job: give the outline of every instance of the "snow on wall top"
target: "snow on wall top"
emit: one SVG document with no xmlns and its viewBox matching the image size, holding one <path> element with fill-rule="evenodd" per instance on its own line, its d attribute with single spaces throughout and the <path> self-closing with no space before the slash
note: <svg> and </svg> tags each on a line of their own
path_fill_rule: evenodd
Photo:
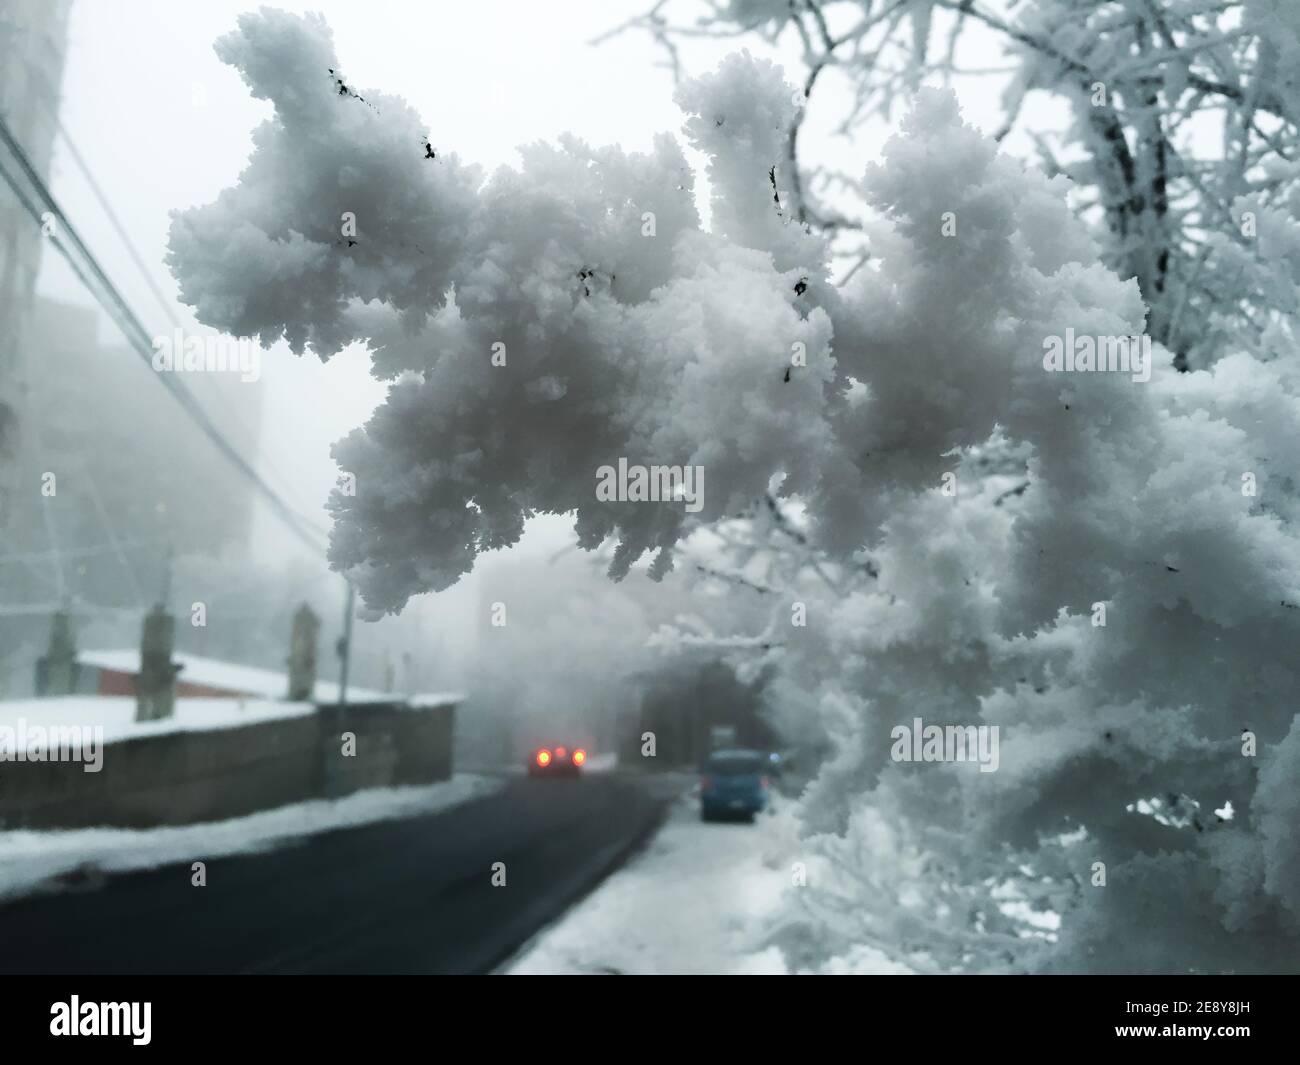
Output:
<svg viewBox="0 0 1300 1065">
<path fill-rule="evenodd" d="M 412 695 L 406 701 L 406 706 L 411 709 L 418 710 L 429 709 L 458 704 L 464 701 L 465 696 L 461 693 L 449 692 L 430 692 Z"/>
<path fill-rule="evenodd" d="M 9 728 L 28 737 L 35 728 L 99 727 L 103 729 L 103 742 L 108 743 L 185 731 L 206 731 L 240 727 L 250 724 L 305 715 L 314 712 L 313 704 L 305 702 L 211 698 L 177 698 L 173 717 L 141 723 L 135 720 L 136 700 L 131 696 L 101 696 L 76 695 L 0 702 L 0 728 Z"/>
<path fill-rule="evenodd" d="M 177 677 L 177 681 L 242 693 L 253 697 L 275 700 L 284 698 L 288 690 L 288 677 L 280 672 L 183 653 L 173 653 L 172 660 L 183 667 Z M 78 652 L 77 661 L 84 666 L 132 674 L 139 673 L 140 657 L 138 649 L 92 650 Z M 350 686 L 348 690 L 349 699 L 358 702 L 387 701 L 403 698 L 397 695 Z M 337 683 L 318 679 L 314 691 L 314 701 L 323 703 L 336 702 L 339 696 Z"/>
</svg>

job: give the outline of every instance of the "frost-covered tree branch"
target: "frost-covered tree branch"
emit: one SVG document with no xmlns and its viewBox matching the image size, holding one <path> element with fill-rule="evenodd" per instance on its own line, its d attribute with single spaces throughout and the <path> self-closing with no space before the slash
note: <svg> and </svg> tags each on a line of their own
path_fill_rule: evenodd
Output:
<svg viewBox="0 0 1300 1065">
<path fill-rule="evenodd" d="M 1295 336 L 1297 303 L 1291 262 L 1280 285 L 1271 275 L 1291 251 L 1256 236 L 1260 212 L 1278 208 L 1294 212 L 1300 192 L 1295 165 L 1300 156 L 1300 9 L 1284 0 L 1026 0 L 734 0 L 711 3 L 695 24 L 674 24 L 672 3 L 660 3 L 634 27 L 649 28 L 666 48 L 693 34 L 756 36 L 774 44 L 788 34 L 800 43 L 807 101 L 828 69 L 849 83 L 853 99 L 836 124 L 846 134 L 872 119 L 891 120 L 898 105 L 921 83 L 973 72 L 969 59 L 986 64 L 988 48 L 999 47 L 1011 64 L 999 141 L 1019 124 L 1027 95 L 1044 92 L 1067 105 L 1074 119 L 1064 135 L 1030 129 L 1051 172 L 1062 172 L 1095 195 L 1084 200 L 1085 216 L 1101 222 L 1103 259 L 1122 277 L 1135 277 L 1150 311 L 1147 330 L 1171 351 L 1178 369 L 1205 365 L 1230 344 L 1274 354 L 1281 336 Z M 858 228 L 869 207 L 836 189 L 830 206 L 810 198 L 813 185 L 827 190 L 835 177 L 799 155 L 799 135 L 807 109 L 800 108 L 790 121 L 788 175 L 801 219 L 832 235 Z"/>
<path fill-rule="evenodd" d="M 1215 214 L 1198 215 L 1204 263 L 1227 295 L 1216 301 L 1178 291 L 1188 329 L 1237 318 L 1234 293 L 1272 272 L 1255 337 L 1224 325 L 1206 369 L 1179 375 L 1158 343 L 1150 374 L 1051 371 L 1043 353 L 1055 337 L 1137 337 L 1160 318 L 1135 276 L 1111 268 L 1128 244 L 1098 240 L 1066 204 L 1070 181 L 1025 167 L 963 121 L 951 93 L 922 89 L 885 152 L 860 181 L 873 257 L 846 285 L 830 284 L 830 244 L 773 195 L 772 172 L 786 155 L 797 97 L 778 69 L 742 53 L 678 89 L 687 139 L 709 159 L 713 228 L 700 228 L 690 169 L 675 138 L 664 134 L 648 156 L 562 141 L 523 149 L 521 167 L 485 175 L 461 160 L 402 101 L 346 83 L 323 22 L 269 12 L 244 17 L 218 50 L 275 109 L 238 184 L 174 220 L 170 260 L 186 297 L 207 324 L 329 357 L 349 343 L 364 343 L 390 394 L 369 422 L 334 447 L 357 491 L 335 493 L 332 556 L 374 609 L 398 611 L 411 595 L 453 584 L 482 551 L 516 542 L 530 515 L 572 512 L 582 547 L 617 540 L 610 572 L 619 579 L 648 554 L 650 576 L 663 576 L 688 535 L 725 540 L 707 566 L 772 588 L 777 609 L 742 632 L 775 653 L 770 698 L 816 722 L 832 753 L 800 803 L 810 846 L 841 872 L 797 910 L 819 913 L 823 956 L 851 953 L 857 934 L 935 967 L 1277 968 L 1295 957 L 1300 906 L 1298 679 L 1292 653 L 1300 633 L 1300 510 L 1292 468 L 1300 426 L 1300 368 L 1290 336 L 1270 319 L 1295 287 L 1300 235 L 1288 210 L 1289 171 L 1268 187 L 1248 167 L 1231 215 L 1254 204 L 1264 239 L 1249 246 Z M 999 768 L 899 760 L 891 732 L 916 718 L 1000 730 Z M 597 470 L 617 460 L 703 468 L 702 506 L 597 498 Z M 1122 126 L 1144 207 L 1127 213 L 1135 232 L 1186 234 L 1190 216 L 1171 189 L 1165 215 L 1146 198 L 1160 172 L 1145 168 L 1171 140 L 1163 118 L 1136 153 Z M 1091 119 L 1079 138 L 1097 137 L 1096 180 L 1108 212 L 1127 202 L 1130 177 Z M 1006 909 L 1048 897 L 1065 913 L 1051 942 Z M 1213 44 L 1196 74 L 1230 86 L 1241 59 L 1235 45 Z M 1166 810 L 1232 809 L 1232 819 L 1151 817 L 1151 799 L 1174 795 Z M 1129 55 L 1104 67 L 1142 90 L 1154 67 Z M 1134 38 L 1136 9 L 1113 4 L 1114 33 Z M 1186 8 L 1167 25 L 1176 43 L 1203 20 Z M 871 855 L 908 863 L 862 879 Z M 1166 151 L 1166 181 L 1182 180 L 1188 163 Z M 1151 21 L 1141 38 L 1168 52 L 1164 26 Z M 1080 14 L 1062 9 L 1054 47 Z M 1134 122 L 1148 105 L 1120 97 Z M 1258 111 L 1284 87 L 1254 93 Z M 886 16 L 920 19 L 915 3 Z M 706 623 L 700 639 L 730 638 Z"/>
</svg>

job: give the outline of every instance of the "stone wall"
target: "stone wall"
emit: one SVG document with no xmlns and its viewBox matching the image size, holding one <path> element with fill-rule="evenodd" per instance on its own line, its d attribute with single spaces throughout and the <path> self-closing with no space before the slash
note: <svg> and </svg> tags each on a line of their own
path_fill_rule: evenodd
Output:
<svg viewBox="0 0 1300 1065">
<path fill-rule="evenodd" d="M 80 762 L 0 762 L 0 828 L 66 828 L 100 826 L 142 828 L 226 819 L 309 799 L 337 797 L 365 788 L 427 784 L 450 777 L 454 705 L 414 709 L 387 703 L 320 707 L 313 713 L 222 729 L 174 732 L 116 741 L 105 746 L 101 771 L 88 774 Z M 355 735 L 355 756 L 344 756 L 344 733 Z"/>
</svg>

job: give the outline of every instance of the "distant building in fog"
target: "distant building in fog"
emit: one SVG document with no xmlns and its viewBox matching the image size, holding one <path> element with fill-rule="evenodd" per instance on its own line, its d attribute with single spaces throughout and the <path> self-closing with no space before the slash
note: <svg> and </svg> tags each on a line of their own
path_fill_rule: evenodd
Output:
<svg viewBox="0 0 1300 1065">
<path fill-rule="evenodd" d="M 59 105 L 71 0 L 6 0 L 0 7 L 0 115 L 42 178 L 48 176 Z M 4 529 L 17 473 L 15 465 L 24 441 L 25 341 L 44 241 L 39 225 L 0 178 L 0 529 Z"/>
<path fill-rule="evenodd" d="M 29 384 L 26 410 L 39 427 L 39 447 L 27 448 L 24 475 L 32 493 L 15 501 L 13 541 L 36 553 L 58 547 L 64 554 L 68 594 L 102 606 L 133 606 L 154 601 L 162 584 L 168 545 L 178 554 L 215 554 L 248 544 L 255 501 L 251 485 L 197 428 L 139 355 L 122 344 L 101 345 L 96 338 L 103 319 L 96 311 L 37 298 L 27 342 L 40 363 Z M 197 395 L 218 426 L 247 455 L 258 448 L 261 387 L 227 374 L 193 374 L 184 384 Z M 45 470 L 58 472 L 58 506 L 51 506 L 35 491 Z M 97 553 L 78 558 L 74 552 L 93 548 Z"/>
<path fill-rule="evenodd" d="M 641 737 L 647 732 L 655 734 L 657 768 L 696 765 L 717 746 L 735 746 L 772 751 L 780 744 L 775 730 L 762 715 L 763 679 L 751 684 L 742 683 L 728 665 L 719 661 L 708 661 L 689 666 L 684 665 L 670 673 L 642 675 L 646 686 L 641 702 L 639 728 L 625 739 L 619 755 L 626 761 L 645 764 L 640 757 Z"/>
<path fill-rule="evenodd" d="M 156 378 L 154 371 L 126 345 L 101 345 L 97 339 L 101 317 L 96 311 L 37 297 L 29 322 L 27 345 L 34 363 L 21 414 L 33 427 L 19 462 L 20 492 L 13 499 L 0 562 L 0 595 L 6 603 L 37 604 L 61 597 L 101 607 L 139 607 L 155 601 L 164 582 L 169 547 L 178 554 L 215 554 L 246 545 L 251 528 L 254 500 L 251 487 L 197 428 Z M 251 455 L 257 449 L 261 389 L 230 376 L 196 375 L 188 384 L 230 438 Z M 42 497 L 42 478 L 55 474 L 56 495 Z"/>
<path fill-rule="evenodd" d="M 253 489 L 188 418 L 148 364 L 126 344 L 87 293 L 79 306 L 37 297 L 36 283 L 48 242 L 39 224 L 0 178 L 0 692 L 24 690 L 55 608 L 68 604 L 77 630 L 88 611 L 104 619 L 125 608 L 126 629 L 135 630 L 140 610 L 155 602 L 164 585 L 168 554 L 217 554 L 246 545 L 252 524 Z M 4 0 L 0 5 L 0 115 L 36 171 L 58 192 L 58 174 L 52 174 L 71 0 Z M 183 382 L 235 446 L 251 456 L 258 446 L 261 388 L 232 374 L 193 373 Z M 171 336 L 173 324 L 152 307 L 136 307 L 147 330 Z M 69 212 L 74 227 L 81 221 L 75 208 Z M 112 275 L 112 255 L 102 261 Z"/>
</svg>

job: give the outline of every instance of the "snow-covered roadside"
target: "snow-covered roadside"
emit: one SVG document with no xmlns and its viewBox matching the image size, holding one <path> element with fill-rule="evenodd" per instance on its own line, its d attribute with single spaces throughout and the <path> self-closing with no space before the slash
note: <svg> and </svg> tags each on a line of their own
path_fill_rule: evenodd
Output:
<svg viewBox="0 0 1300 1065">
<path fill-rule="evenodd" d="M 471 774 L 455 774 L 450 780 L 423 787 L 369 789 L 334 800 L 313 800 L 224 821 L 140 830 L 109 828 L 44 831 L 15 830 L 0 832 L 0 900 L 27 893 L 56 877 L 73 872 L 119 872 L 149 868 L 176 862 L 199 860 L 262 851 L 319 832 L 435 812 L 485 796 L 503 787 L 502 781 Z"/>
<path fill-rule="evenodd" d="M 616 973 L 627 974 L 783 974 L 788 971 L 778 948 L 755 949 L 765 924 L 778 907 L 784 892 L 791 886 L 793 863 L 802 860 L 792 810 L 781 804 L 751 825 L 700 823 L 696 798 L 682 801 L 646 851 L 614 875 L 559 922 L 540 934 L 504 971 L 512 975 Z M 853 972 L 907 972 L 873 951 L 869 956 L 852 958 Z"/>
</svg>

